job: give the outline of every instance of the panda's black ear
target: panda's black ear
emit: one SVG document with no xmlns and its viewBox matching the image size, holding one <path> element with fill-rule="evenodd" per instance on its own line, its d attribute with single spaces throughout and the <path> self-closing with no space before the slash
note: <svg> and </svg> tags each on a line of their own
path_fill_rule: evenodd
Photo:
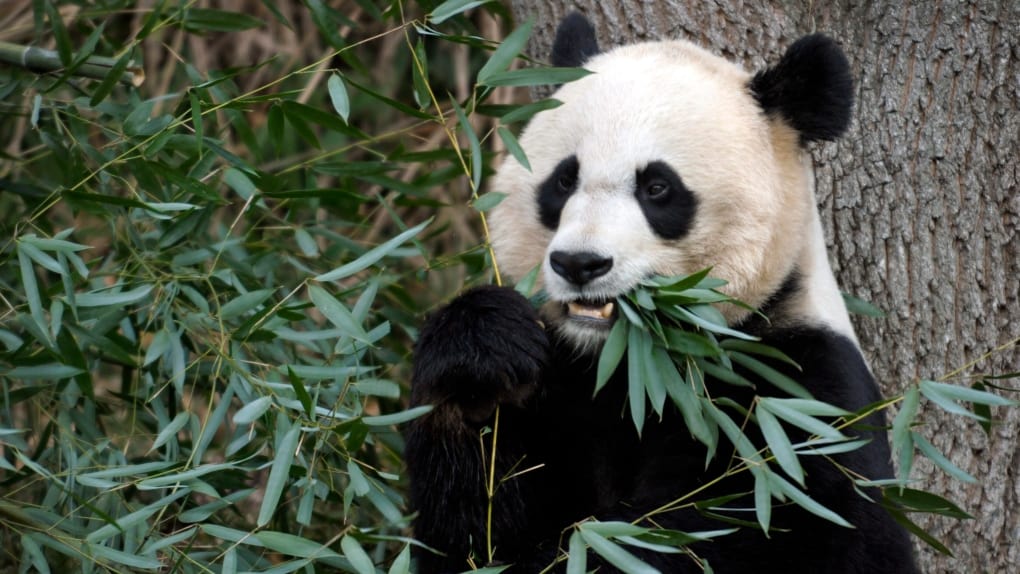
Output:
<svg viewBox="0 0 1020 574">
<path fill-rule="evenodd" d="M 551 55 L 551 63 L 558 67 L 578 67 L 591 57 L 599 53 L 599 49 L 594 28 L 587 18 L 578 12 L 571 12 L 558 25 Z"/>
<path fill-rule="evenodd" d="M 813 34 L 802 38 L 789 47 L 779 63 L 756 74 L 750 85 L 752 92 L 766 113 L 780 115 L 800 133 L 802 142 L 815 141 L 831 141 L 842 135 L 849 126 L 853 101 L 853 81 L 846 56 L 834 40 L 821 34 Z"/>
</svg>

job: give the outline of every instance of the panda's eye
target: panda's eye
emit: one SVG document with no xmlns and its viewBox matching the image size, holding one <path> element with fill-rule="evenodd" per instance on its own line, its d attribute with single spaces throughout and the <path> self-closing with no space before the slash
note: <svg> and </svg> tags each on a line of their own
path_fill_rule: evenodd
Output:
<svg viewBox="0 0 1020 574">
<path fill-rule="evenodd" d="M 645 191 L 647 197 L 652 200 L 660 200 L 665 198 L 669 195 L 670 189 L 669 185 L 665 182 L 657 181 L 648 185 Z"/>
<path fill-rule="evenodd" d="M 557 183 L 558 189 L 562 192 L 568 192 L 572 191 L 576 183 L 575 179 L 572 175 L 568 174 L 562 174 L 557 178 Z"/>
</svg>

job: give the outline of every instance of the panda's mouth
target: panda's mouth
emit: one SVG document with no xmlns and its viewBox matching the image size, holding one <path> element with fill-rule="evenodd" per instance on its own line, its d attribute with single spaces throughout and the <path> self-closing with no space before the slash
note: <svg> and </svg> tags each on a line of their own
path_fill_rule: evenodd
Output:
<svg viewBox="0 0 1020 574">
<path fill-rule="evenodd" d="M 607 300 L 597 300 L 577 299 L 579 300 L 570 301 L 565 304 L 566 314 L 569 319 L 593 326 L 606 327 L 613 321 L 614 317 L 615 306 L 614 302 Z"/>
</svg>

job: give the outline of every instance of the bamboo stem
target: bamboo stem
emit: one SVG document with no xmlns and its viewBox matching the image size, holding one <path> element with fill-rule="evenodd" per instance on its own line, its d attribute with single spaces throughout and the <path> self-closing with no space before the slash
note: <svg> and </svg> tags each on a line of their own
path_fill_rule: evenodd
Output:
<svg viewBox="0 0 1020 574">
<path fill-rule="evenodd" d="M 32 46 L 26 46 L 0 41 L 0 61 L 38 73 L 56 72 L 65 68 L 57 52 Z M 97 79 L 105 79 L 118 61 L 113 58 L 98 56 L 89 56 L 74 72 L 75 76 Z M 128 65 L 119 79 L 120 82 L 137 87 L 144 83 L 145 75 L 142 67 Z"/>
</svg>

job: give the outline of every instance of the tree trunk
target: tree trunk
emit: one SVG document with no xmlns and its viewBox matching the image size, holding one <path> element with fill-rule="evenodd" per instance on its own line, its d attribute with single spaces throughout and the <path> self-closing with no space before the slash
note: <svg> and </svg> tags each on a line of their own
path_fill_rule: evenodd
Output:
<svg viewBox="0 0 1020 574">
<path fill-rule="evenodd" d="M 1020 239 L 1020 192 L 1018 185 L 1020 146 L 1020 4 L 1016 0 L 939 2 L 851 1 L 751 3 L 729 0 L 694 2 L 626 0 L 513 0 L 513 9 L 519 21 L 534 17 L 537 21 L 530 52 L 545 60 L 558 20 L 570 10 L 579 9 L 595 23 L 602 47 L 659 38 L 686 38 L 755 70 L 777 60 L 783 49 L 801 35 L 820 30 L 838 39 L 847 52 L 857 78 L 855 120 L 849 134 L 839 142 L 815 147 L 818 199 L 835 271 L 844 289 L 887 310 L 887 318 L 854 318 L 862 345 L 887 394 L 896 394 L 917 379 L 942 377 L 1020 336 Z M 919 542 L 919 558 L 924 572 L 1017 572 L 1020 564 L 1020 452 L 1016 441 L 1020 409 L 1009 409 L 988 438 L 973 421 L 937 412 L 925 413 L 923 432 L 958 465 L 978 478 L 978 484 L 963 484 L 922 463 L 913 471 L 925 489 L 947 496 L 977 517 L 971 521 L 918 517 L 920 523 L 955 552 L 956 558 L 941 555 Z M 1015 345 L 964 370 L 964 374 L 1020 372 L 1020 355 Z"/>
</svg>

